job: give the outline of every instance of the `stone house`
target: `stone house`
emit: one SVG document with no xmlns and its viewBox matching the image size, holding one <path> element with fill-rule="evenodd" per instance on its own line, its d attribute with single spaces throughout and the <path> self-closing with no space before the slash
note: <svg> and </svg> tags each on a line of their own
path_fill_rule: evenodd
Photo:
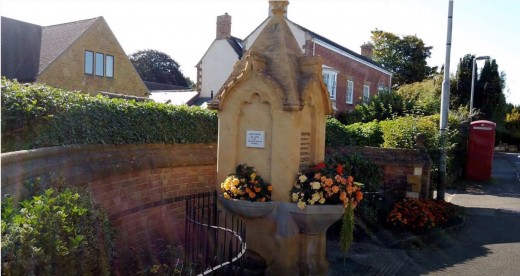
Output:
<svg viewBox="0 0 520 276">
<path fill-rule="evenodd" d="M 1 17 L 1 42 L 2 56 L 1 69 L 2 75 L 9 79 L 16 79 L 21 82 L 36 82 L 73 91 L 80 91 L 95 94 L 99 93 L 124 95 L 140 97 L 147 97 L 148 90 L 113 33 L 104 18 L 100 17 L 50 26 L 40 26 L 9 18 Z"/>
<path fill-rule="evenodd" d="M 391 88 L 392 82 L 392 74 L 372 59 L 372 45 L 367 43 L 361 46 L 361 53 L 359 54 L 339 44 L 287 19 L 288 24 L 299 45 L 306 56 L 321 56 L 323 63 L 322 69 L 324 81 L 327 86 L 333 106 L 336 111 L 352 111 L 355 105 L 377 94 L 379 90 Z M 197 70 L 197 87 L 200 97 L 209 98 L 219 90 L 233 69 L 234 64 L 242 58 L 244 52 L 248 50 L 272 16 L 271 11 L 266 19 L 244 39 L 240 39 L 231 35 L 231 16 L 227 13 L 217 17 L 216 38 L 196 66 Z"/>
</svg>

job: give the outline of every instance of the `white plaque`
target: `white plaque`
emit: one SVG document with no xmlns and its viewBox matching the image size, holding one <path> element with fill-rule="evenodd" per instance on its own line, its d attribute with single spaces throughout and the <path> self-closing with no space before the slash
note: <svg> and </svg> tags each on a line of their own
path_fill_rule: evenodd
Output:
<svg viewBox="0 0 520 276">
<path fill-rule="evenodd" d="M 246 131 L 246 147 L 255 148 L 265 148 L 265 132 L 263 131 L 257 131 L 250 130 Z"/>
</svg>

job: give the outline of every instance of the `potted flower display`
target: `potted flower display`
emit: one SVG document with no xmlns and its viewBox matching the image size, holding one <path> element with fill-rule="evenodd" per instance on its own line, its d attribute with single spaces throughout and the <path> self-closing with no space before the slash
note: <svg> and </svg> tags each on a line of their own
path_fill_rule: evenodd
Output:
<svg viewBox="0 0 520 276">
<path fill-rule="evenodd" d="M 290 191 L 291 201 L 297 204 L 298 209 L 303 210 L 316 206 L 327 205 L 335 205 L 339 207 L 343 217 L 343 222 L 341 232 L 341 247 L 344 252 L 348 250 L 353 240 L 354 220 L 354 209 L 364 196 L 361 190 L 362 184 L 354 181 L 353 177 L 346 174 L 342 164 L 327 164 L 322 162 L 298 174 L 296 182 L 294 186 Z M 336 220 L 340 217 L 335 217 Z"/>
<path fill-rule="evenodd" d="M 259 217 L 263 217 L 271 213 L 276 206 L 274 202 L 271 202 L 272 185 L 264 181 L 261 176 L 257 174 L 256 169 L 246 164 L 239 164 L 236 168 L 235 173 L 229 174 L 225 180 L 220 184 L 221 192 L 220 201 L 226 210 L 239 216 L 252 218 Z"/>
</svg>

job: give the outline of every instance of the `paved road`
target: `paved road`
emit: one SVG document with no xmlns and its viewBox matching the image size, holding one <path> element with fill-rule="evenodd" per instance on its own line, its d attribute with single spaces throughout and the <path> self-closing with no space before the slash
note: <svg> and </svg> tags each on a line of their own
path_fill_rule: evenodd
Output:
<svg viewBox="0 0 520 276">
<path fill-rule="evenodd" d="M 518 174 L 520 170 L 520 159 L 517 154 L 505 153 L 496 153 L 493 162 L 493 169 L 491 181 L 473 183 L 466 191 L 448 191 L 446 199 L 455 204 L 467 207 L 468 216 L 465 225 L 457 231 L 452 231 L 442 234 L 426 244 L 419 244 L 415 247 L 396 249 L 378 247 L 372 244 L 360 243 L 354 244 L 349 252 L 350 256 L 342 264 L 342 257 L 335 244 L 330 244 L 328 252 L 331 265 L 329 275 L 516 275 L 520 275 L 520 180 Z"/>
</svg>

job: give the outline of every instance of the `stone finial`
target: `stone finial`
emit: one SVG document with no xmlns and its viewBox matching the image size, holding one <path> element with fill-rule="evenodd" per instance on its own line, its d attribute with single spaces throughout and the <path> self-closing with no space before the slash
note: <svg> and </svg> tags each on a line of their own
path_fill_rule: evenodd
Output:
<svg viewBox="0 0 520 276">
<path fill-rule="evenodd" d="M 285 0 L 270 0 L 269 3 L 269 16 L 274 15 L 283 14 L 286 18 L 287 14 L 287 8 L 289 4 L 289 1 Z"/>
</svg>

